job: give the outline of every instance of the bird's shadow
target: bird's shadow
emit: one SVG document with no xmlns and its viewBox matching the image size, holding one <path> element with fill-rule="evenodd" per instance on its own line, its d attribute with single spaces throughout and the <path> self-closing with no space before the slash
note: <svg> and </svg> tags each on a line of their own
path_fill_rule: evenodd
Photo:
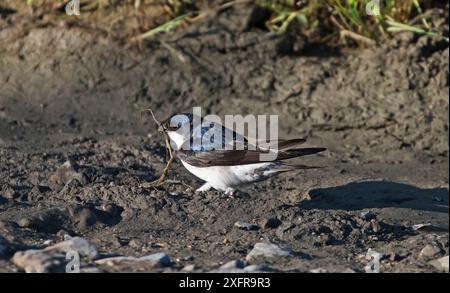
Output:
<svg viewBox="0 0 450 293">
<path fill-rule="evenodd" d="M 383 208 L 390 207 L 407 208 L 424 211 L 429 211 L 443 213 L 449 213 L 449 192 L 447 188 L 437 188 L 423 189 L 411 185 L 400 183 L 385 181 L 365 181 L 361 182 L 354 182 L 340 186 L 314 189 L 309 191 L 311 200 L 301 202 L 300 205 L 303 209 L 344 210 L 358 210 L 370 208 Z"/>
</svg>

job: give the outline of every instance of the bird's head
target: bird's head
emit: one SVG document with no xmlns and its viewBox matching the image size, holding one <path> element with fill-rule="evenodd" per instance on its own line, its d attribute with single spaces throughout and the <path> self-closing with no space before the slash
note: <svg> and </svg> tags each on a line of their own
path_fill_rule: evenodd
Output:
<svg viewBox="0 0 450 293">
<path fill-rule="evenodd" d="M 162 122 L 160 128 L 159 126 L 159 131 L 166 132 L 172 141 L 176 145 L 176 149 L 180 149 L 184 142 L 190 139 L 193 125 L 193 113 L 182 113 L 180 114 L 175 114 L 171 116 L 167 119 Z"/>
</svg>

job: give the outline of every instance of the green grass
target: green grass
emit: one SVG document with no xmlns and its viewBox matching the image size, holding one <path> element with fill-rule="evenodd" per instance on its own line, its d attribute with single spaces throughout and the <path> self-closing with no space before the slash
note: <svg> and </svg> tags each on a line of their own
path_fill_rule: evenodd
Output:
<svg viewBox="0 0 450 293">
<path fill-rule="evenodd" d="M 448 40 L 448 38 L 441 36 L 435 32 L 424 14 L 423 3 L 431 1 L 407 0 L 381 0 L 379 6 L 370 5 L 377 1 L 365 0 L 316 0 L 304 1 L 282 0 L 258 0 L 259 5 L 271 10 L 274 15 L 271 20 L 267 22 L 268 29 L 275 32 L 283 32 L 292 27 L 305 31 L 313 32 L 320 29 L 339 36 L 342 41 L 349 37 L 360 43 L 374 43 L 393 36 L 396 32 L 407 31 L 419 34 L 425 34 Z M 419 20 L 419 23 L 411 24 L 412 20 Z M 372 12 L 370 16 L 367 11 Z"/>
<path fill-rule="evenodd" d="M 357 44 L 374 44 L 393 37 L 399 32 L 407 31 L 423 35 L 428 35 L 448 41 L 448 38 L 439 34 L 431 21 L 427 18 L 426 9 L 432 7 L 439 1 L 427 0 L 380 0 L 379 10 L 367 5 L 377 1 L 371 0 L 248 0 L 254 3 L 271 11 L 271 18 L 265 23 L 267 30 L 281 34 L 287 31 L 299 32 L 311 36 L 319 36 L 324 42 L 338 39 L 341 43 L 346 43 L 350 40 Z M 199 21 L 197 16 L 207 15 L 210 11 L 205 11 L 202 7 L 203 0 L 82 0 L 82 11 L 94 11 L 98 9 L 106 9 L 112 6 L 127 5 L 134 5 L 135 9 L 146 9 L 143 3 L 163 3 L 168 9 L 171 20 L 147 31 L 134 39 L 145 39 L 153 37 L 161 33 L 167 33 L 178 28 L 184 24 L 188 25 L 194 18 Z M 234 5 L 245 0 L 224 0 L 214 2 L 217 8 Z M 29 5 L 37 5 L 42 2 L 64 2 L 68 0 L 23 0 Z M 370 11 L 376 12 L 369 16 L 367 12 L 368 6 Z"/>
<path fill-rule="evenodd" d="M 190 15 L 191 14 L 187 13 L 178 16 L 165 23 L 150 30 L 140 35 L 135 39 L 137 40 L 141 40 L 150 38 L 160 33 L 167 33 L 183 24 L 184 22 Z"/>
<path fill-rule="evenodd" d="M 267 29 L 272 32 L 283 33 L 290 29 L 311 34 L 320 31 L 323 36 L 323 40 L 329 40 L 336 36 L 341 42 L 346 43 L 351 39 L 358 44 L 367 44 L 371 45 L 392 37 L 398 32 L 409 31 L 417 34 L 428 35 L 449 41 L 447 37 L 442 36 L 435 32 L 432 25 L 425 16 L 422 2 L 429 2 L 431 1 L 408 0 L 379 0 L 380 6 L 369 5 L 375 2 L 371 0 L 305 0 L 301 1 L 291 0 L 253 0 L 254 3 L 271 11 L 273 16 L 266 22 Z M 167 32 L 179 26 L 188 14 L 184 14 L 146 33 L 145 36 L 153 36 L 160 32 Z M 181 7 L 186 7 L 186 2 L 193 4 L 195 0 L 170 0 L 170 5 L 177 8 L 176 13 L 182 11 Z M 237 1 L 221 1 L 221 6 L 225 3 L 231 4 Z M 373 13 L 369 16 L 368 11 Z M 416 23 L 412 24 L 413 19 Z"/>
</svg>

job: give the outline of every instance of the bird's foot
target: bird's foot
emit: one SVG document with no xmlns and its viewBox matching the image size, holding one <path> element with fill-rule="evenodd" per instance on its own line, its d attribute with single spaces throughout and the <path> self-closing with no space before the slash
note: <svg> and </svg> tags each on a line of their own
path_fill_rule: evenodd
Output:
<svg viewBox="0 0 450 293">
<path fill-rule="evenodd" d="M 230 187 L 227 187 L 224 194 L 227 196 L 233 197 L 232 196 L 234 195 L 235 191 L 235 189 Z"/>
<path fill-rule="evenodd" d="M 197 193 L 201 192 L 205 192 L 211 189 L 213 187 L 208 183 L 206 183 L 204 184 L 195 191 Z"/>
</svg>

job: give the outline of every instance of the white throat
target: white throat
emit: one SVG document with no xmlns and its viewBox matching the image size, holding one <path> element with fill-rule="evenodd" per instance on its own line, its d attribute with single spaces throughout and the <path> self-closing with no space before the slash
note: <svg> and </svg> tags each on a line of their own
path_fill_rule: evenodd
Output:
<svg viewBox="0 0 450 293">
<path fill-rule="evenodd" d="M 176 146 L 176 150 L 179 150 L 185 141 L 185 140 L 184 136 L 174 131 L 168 131 L 168 134 L 171 140 L 175 145 Z"/>
</svg>

